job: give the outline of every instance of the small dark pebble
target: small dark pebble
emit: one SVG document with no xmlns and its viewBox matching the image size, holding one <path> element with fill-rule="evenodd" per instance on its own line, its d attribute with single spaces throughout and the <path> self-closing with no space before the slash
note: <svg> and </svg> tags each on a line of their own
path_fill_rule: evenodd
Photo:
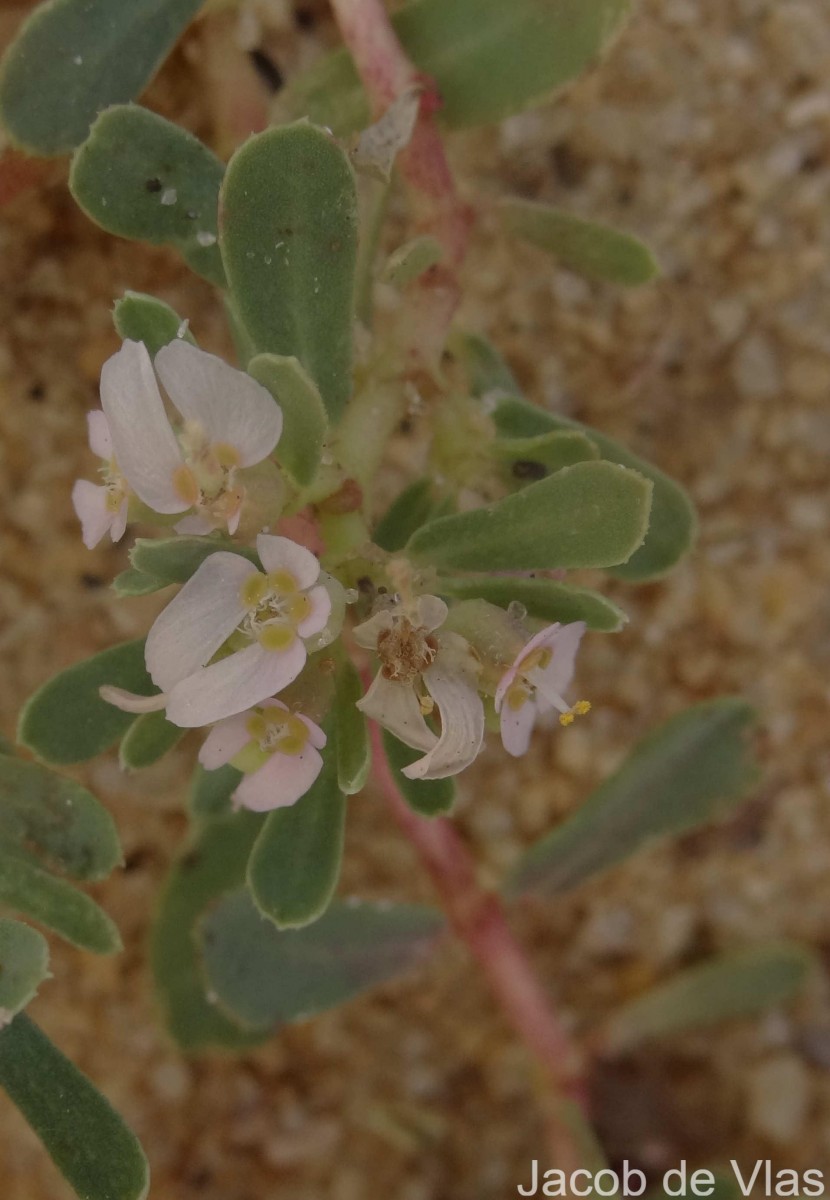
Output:
<svg viewBox="0 0 830 1200">
<path fill-rule="evenodd" d="M 261 80 L 272 93 L 276 93 L 283 87 L 284 79 L 281 70 L 275 61 L 261 49 L 256 48 L 248 52 L 251 63 Z"/>
</svg>

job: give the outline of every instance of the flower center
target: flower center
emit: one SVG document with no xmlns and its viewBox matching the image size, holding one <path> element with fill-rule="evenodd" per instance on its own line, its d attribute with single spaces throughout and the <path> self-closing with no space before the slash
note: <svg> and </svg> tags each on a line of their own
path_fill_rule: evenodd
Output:
<svg viewBox="0 0 830 1200">
<path fill-rule="evenodd" d="M 258 573 L 250 575 L 241 588 L 241 601 L 248 611 L 239 627 L 251 640 L 255 640 L 266 649 L 278 652 L 286 650 L 293 644 L 298 634 L 298 627 L 312 612 L 312 603 L 308 595 L 300 588 L 298 580 L 290 571 L 283 569 L 266 574 Z"/>
<path fill-rule="evenodd" d="M 296 756 L 302 753 L 309 741 L 309 729 L 299 717 L 283 710 L 271 710 L 255 712 L 247 721 L 247 729 L 260 751 L 269 756 L 275 753 Z"/>
<path fill-rule="evenodd" d="M 229 443 L 209 443 L 200 424 L 187 421 L 178 436 L 185 461 L 174 471 L 173 482 L 177 495 L 191 507 L 195 507 L 219 523 L 225 523 L 238 511 L 244 498 L 244 490 L 235 484 L 235 473 L 240 464 L 238 451 Z"/>
<path fill-rule="evenodd" d="M 413 624 L 408 617 L 401 616 L 394 619 L 392 627 L 380 632 L 377 639 L 377 650 L 381 663 L 381 673 L 387 680 L 399 682 L 410 682 L 423 673 L 433 662 L 438 651 L 438 640 L 424 628 Z"/>
<path fill-rule="evenodd" d="M 551 647 L 538 647 L 523 658 L 518 665 L 516 678 L 506 693 L 505 702 L 510 711 L 515 712 L 520 711 L 529 700 L 535 702 L 538 693 L 560 712 L 559 721 L 564 727 L 572 724 L 576 716 L 586 715 L 591 710 L 591 704 L 586 700 L 581 700 L 569 707 L 560 695 L 545 685 L 544 680 L 537 676 L 533 678 L 532 673 L 545 670 L 552 663 L 554 652 Z"/>
</svg>

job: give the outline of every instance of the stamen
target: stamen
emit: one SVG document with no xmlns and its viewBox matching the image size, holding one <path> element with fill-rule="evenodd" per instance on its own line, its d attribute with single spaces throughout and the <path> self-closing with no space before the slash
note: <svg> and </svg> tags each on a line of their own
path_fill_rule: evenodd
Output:
<svg viewBox="0 0 830 1200">
<path fill-rule="evenodd" d="M 560 714 L 559 721 L 562 726 L 568 726 L 572 724 L 576 716 L 585 716 L 591 709 L 591 703 L 586 700 L 580 700 L 573 705 L 571 709 Z"/>
<path fill-rule="evenodd" d="M 268 590 L 268 579 L 260 573 L 249 575 L 240 589 L 240 599 L 247 609 L 256 609 L 264 598 Z"/>
<path fill-rule="evenodd" d="M 188 465 L 182 464 L 173 471 L 172 482 L 178 496 L 189 505 L 196 505 L 200 498 L 200 490 L 193 472 Z"/>
</svg>

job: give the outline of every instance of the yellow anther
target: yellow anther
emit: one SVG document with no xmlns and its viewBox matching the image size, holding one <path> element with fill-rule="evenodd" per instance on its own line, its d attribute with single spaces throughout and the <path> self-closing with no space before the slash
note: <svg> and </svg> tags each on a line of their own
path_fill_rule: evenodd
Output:
<svg viewBox="0 0 830 1200">
<path fill-rule="evenodd" d="M 312 608 L 312 604 L 310 598 L 306 595 L 302 593 L 291 597 L 286 606 L 287 615 L 294 623 L 299 624 L 303 621 L 311 614 Z"/>
<path fill-rule="evenodd" d="M 281 569 L 267 574 L 267 579 L 269 590 L 281 595 L 291 594 L 299 590 L 298 582 L 294 576 L 289 570 Z"/>
<path fill-rule="evenodd" d="M 266 650 L 278 652 L 285 651 L 294 643 L 296 635 L 294 630 L 290 625 L 276 623 L 265 626 L 258 635 L 259 644 Z"/>
<path fill-rule="evenodd" d="M 256 712 L 250 717 L 246 723 L 246 728 L 252 739 L 259 743 L 263 741 L 267 736 L 269 726 L 264 716 Z"/>
<path fill-rule="evenodd" d="M 421 713 L 425 716 L 431 715 L 435 707 L 435 703 L 432 697 L 427 695 L 419 697 L 419 705 Z"/>
<path fill-rule="evenodd" d="M 572 707 L 575 713 L 580 716 L 586 715 L 591 709 L 591 703 L 586 700 L 580 700 Z"/>
<path fill-rule="evenodd" d="M 173 471 L 172 481 L 174 489 L 181 500 L 192 506 L 199 502 L 200 490 L 193 472 L 187 465 L 182 464 Z"/>
<path fill-rule="evenodd" d="M 268 590 L 268 582 L 265 576 L 257 572 L 249 576 L 242 585 L 240 592 L 241 601 L 246 608 L 255 609 L 263 600 Z"/>
<path fill-rule="evenodd" d="M 574 722 L 574 713 L 569 711 L 560 715 L 559 720 L 560 724 L 566 727 L 570 725 Z"/>
<path fill-rule="evenodd" d="M 238 466 L 240 461 L 240 457 L 236 448 L 229 444 L 225 443 L 215 443 L 211 448 L 214 457 L 219 465 L 225 469 L 230 469 Z"/>
</svg>

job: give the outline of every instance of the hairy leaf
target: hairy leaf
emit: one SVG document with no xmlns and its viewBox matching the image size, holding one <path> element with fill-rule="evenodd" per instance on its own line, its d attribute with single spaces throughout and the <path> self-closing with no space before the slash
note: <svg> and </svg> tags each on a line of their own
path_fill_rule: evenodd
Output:
<svg viewBox="0 0 830 1200">
<path fill-rule="evenodd" d="M 121 949 L 121 939 L 115 924 L 92 899 L 62 879 L 57 878 L 36 866 L 25 857 L 0 850 L 0 902 L 46 926 L 73 944 L 97 954 L 111 954 Z"/>
<path fill-rule="evenodd" d="M 232 796 L 242 779 L 242 773 L 229 764 L 210 771 L 197 764 L 192 778 L 189 796 L 189 811 L 195 822 L 201 822 L 219 816 L 230 815 Z"/>
<path fill-rule="evenodd" d="M 283 430 L 274 454 L 301 487 L 310 484 L 316 475 L 322 455 L 328 427 L 327 415 L 317 386 L 296 358 L 262 353 L 254 357 L 248 364 L 248 373 L 272 394 L 282 410 L 283 418 Z"/>
<path fill-rule="evenodd" d="M 0 918 L 0 1027 L 6 1024 L 33 999 L 40 985 L 49 975 L 49 952 L 47 942 L 40 933 L 26 925 L 8 918 Z"/>
<path fill-rule="evenodd" d="M 456 793 L 455 783 L 451 777 L 433 780 L 412 780 L 403 774 L 403 768 L 410 765 L 422 756 L 422 751 L 414 750 L 404 744 L 384 729 L 383 742 L 387 759 L 397 786 L 406 801 L 414 811 L 425 817 L 439 816 L 449 812 L 454 804 Z"/>
<path fill-rule="evenodd" d="M 371 766 L 371 755 L 366 718 L 355 705 L 364 693 L 359 674 L 350 659 L 344 655 L 338 665 L 335 677 L 335 700 L 333 712 L 333 726 L 336 730 L 335 749 L 337 760 L 337 780 L 340 791 L 347 795 L 354 795 L 363 789 Z"/>
<path fill-rule="evenodd" d="M 190 332 L 188 326 L 170 306 L 153 296 L 127 290 L 122 298 L 115 302 L 113 309 L 113 319 L 117 331 L 122 338 L 143 342 L 152 358 L 164 346 L 179 338 L 195 345 L 195 339 Z"/>
<path fill-rule="evenodd" d="M 723 698 L 703 703 L 677 715 L 640 742 L 619 770 L 601 785 L 570 818 L 529 850 L 516 866 L 508 886 L 512 895 L 531 889 L 560 893 L 626 858 L 654 838 L 685 832 L 727 814 L 755 782 L 759 773 L 747 738 L 755 718 L 753 708 L 740 698 Z"/>
<path fill-rule="evenodd" d="M 507 610 L 511 602 L 525 607 L 528 616 L 549 622 L 567 623 L 583 620 L 591 630 L 616 633 L 627 622 L 627 616 L 621 609 L 597 592 L 548 579 L 536 577 L 513 577 L 475 576 L 440 576 L 437 591 L 463 600 L 480 598 Z"/>
<path fill-rule="evenodd" d="M 143 769 L 157 762 L 184 737 L 186 730 L 167 721 L 162 710 L 140 715 L 130 727 L 122 740 L 119 753 L 120 764 L 124 770 L 131 771 Z"/>
</svg>

